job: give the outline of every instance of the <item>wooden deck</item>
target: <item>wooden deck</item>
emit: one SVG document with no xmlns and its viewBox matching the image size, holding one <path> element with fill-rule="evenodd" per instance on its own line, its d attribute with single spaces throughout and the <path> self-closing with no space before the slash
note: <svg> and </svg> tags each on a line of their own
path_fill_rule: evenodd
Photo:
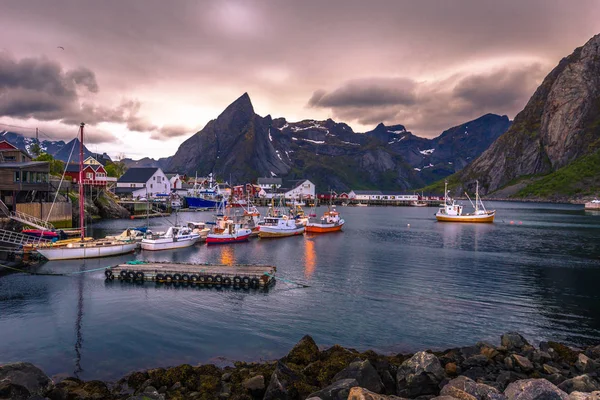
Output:
<svg viewBox="0 0 600 400">
<path fill-rule="evenodd" d="M 264 288 L 270 286 L 275 280 L 276 267 L 264 265 L 244 264 L 231 265 L 209 264 L 192 264 L 163 262 L 157 262 L 119 264 L 105 269 L 105 275 L 108 280 L 116 279 L 130 281 L 152 281 L 160 283 L 180 283 L 198 285 L 237 286 L 246 286 L 256 288 Z"/>
</svg>

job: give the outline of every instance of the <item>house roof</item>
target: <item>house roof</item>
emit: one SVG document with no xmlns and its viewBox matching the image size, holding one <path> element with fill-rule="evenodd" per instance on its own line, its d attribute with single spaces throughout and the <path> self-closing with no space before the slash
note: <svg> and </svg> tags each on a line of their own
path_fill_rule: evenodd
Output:
<svg viewBox="0 0 600 400">
<path fill-rule="evenodd" d="M 77 163 L 69 163 L 66 168 L 66 172 L 79 172 L 79 164 Z M 86 168 L 90 168 L 95 172 L 97 172 L 100 168 L 104 169 L 102 165 L 88 164 L 84 164 L 84 171 Z"/>
<path fill-rule="evenodd" d="M 132 193 L 135 190 L 141 189 L 140 188 L 122 187 L 118 187 L 116 188 L 115 189 L 115 193 L 124 194 L 128 193 Z"/>
<path fill-rule="evenodd" d="M 282 183 L 282 178 L 277 178 L 271 177 L 273 178 L 264 177 L 260 177 L 259 179 L 258 177 L 257 183 L 260 185 L 281 185 Z"/>
<path fill-rule="evenodd" d="M 400 192 L 396 191 L 382 191 L 382 194 L 385 195 L 392 196 L 407 195 L 411 195 L 411 193 Z"/>
<path fill-rule="evenodd" d="M 118 182 L 123 183 L 145 183 L 153 176 L 155 172 L 160 169 L 156 167 L 145 167 L 143 168 L 131 168 L 126 171 L 118 180 Z"/>
<path fill-rule="evenodd" d="M 382 195 L 383 193 L 381 191 L 377 190 L 352 190 L 353 193 L 359 195 Z"/>
<path fill-rule="evenodd" d="M 0 163 L 0 168 L 20 168 L 38 166 L 48 165 L 48 161 L 30 161 L 26 162 L 8 162 Z"/>
</svg>

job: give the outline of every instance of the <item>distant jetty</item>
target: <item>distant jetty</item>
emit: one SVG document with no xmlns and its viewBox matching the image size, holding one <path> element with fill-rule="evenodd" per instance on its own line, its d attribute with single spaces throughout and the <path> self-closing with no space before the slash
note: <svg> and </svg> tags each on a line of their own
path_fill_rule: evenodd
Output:
<svg viewBox="0 0 600 400">
<path fill-rule="evenodd" d="M 578 350 L 557 342 L 541 342 L 537 349 L 518 333 L 511 332 L 503 334 L 499 346 L 483 342 L 470 346 L 436 352 L 422 351 L 413 354 L 381 355 L 371 351 L 361 352 L 336 345 L 322 351 L 310 336 L 303 337 L 287 355 L 279 360 L 257 363 L 237 362 L 232 366 L 222 368 L 212 365 L 191 366 L 186 364 L 170 368 L 160 368 L 132 373 L 113 384 L 95 380 L 87 382 L 71 377 L 55 383 L 38 368 L 28 363 L 13 363 L 0 366 L 0 398 L 20 399 L 37 398 L 62 399 L 126 399 L 131 400 L 152 399 L 241 399 L 384 400 L 388 399 L 485 400 L 559 399 L 564 400 L 595 400 L 600 394 L 600 345 Z"/>
</svg>

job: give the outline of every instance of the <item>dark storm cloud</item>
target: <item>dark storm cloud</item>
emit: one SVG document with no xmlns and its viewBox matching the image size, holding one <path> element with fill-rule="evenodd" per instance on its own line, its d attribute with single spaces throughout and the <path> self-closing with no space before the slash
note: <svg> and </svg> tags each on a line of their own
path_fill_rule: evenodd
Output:
<svg viewBox="0 0 600 400">
<path fill-rule="evenodd" d="M 486 73 L 466 75 L 455 75 L 443 80 L 431 82 L 416 82 L 405 79 L 386 80 L 365 80 L 349 82 L 330 92 L 319 90 L 308 100 L 308 107 L 328 108 L 336 118 L 347 121 L 354 121 L 364 125 L 372 125 L 382 122 L 389 124 L 401 123 L 420 134 L 426 133 L 428 135 L 439 134 L 444 129 L 478 117 L 488 112 L 513 115 L 523 107 L 543 77 L 544 71 L 538 63 L 523 67 L 504 68 Z M 377 91 L 373 90 L 372 81 L 378 82 Z M 388 87 L 378 86 L 387 81 Z"/>
</svg>

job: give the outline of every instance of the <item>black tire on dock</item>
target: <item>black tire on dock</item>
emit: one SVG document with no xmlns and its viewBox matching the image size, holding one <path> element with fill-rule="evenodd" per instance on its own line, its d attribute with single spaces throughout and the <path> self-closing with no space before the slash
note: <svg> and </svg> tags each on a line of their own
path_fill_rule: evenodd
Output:
<svg viewBox="0 0 600 400">
<path fill-rule="evenodd" d="M 121 278 L 126 279 L 127 277 L 127 272 L 129 271 L 125 270 L 122 270 L 120 273 Z"/>
<path fill-rule="evenodd" d="M 199 276 L 199 282 L 202 283 L 206 283 L 206 279 L 207 277 L 203 275 Z"/>
<path fill-rule="evenodd" d="M 187 274 L 182 274 L 181 276 L 181 280 L 186 283 L 190 281 L 190 276 Z"/>
<path fill-rule="evenodd" d="M 136 276 L 135 272 L 133 271 L 128 271 L 127 275 L 128 279 L 135 280 Z"/>
<path fill-rule="evenodd" d="M 174 279 L 173 278 L 170 274 L 166 274 L 164 277 L 165 281 L 170 282 Z"/>
<path fill-rule="evenodd" d="M 114 278 L 112 271 L 110 269 L 106 269 L 105 271 L 105 275 L 106 279 L 110 280 Z"/>
<path fill-rule="evenodd" d="M 255 277 L 253 277 L 250 281 L 250 286 L 254 288 L 255 288 L 259 287 L 260 283 L 259 279 Z"/>
<path fill-rule="evenodd" d="M 242 283 L 245 285 L 249 285 L 250 283 L 250 278 L 248 276 L 244 276 L 242 279 Z"/>
<path fill-rule="evenodd" d="M 237 285 L 241 284 L 242 280 L 243 279 L 239 276 L 234 276 L 233 281 L 233 283 Z"/>
<path fill-rule="evenodd" d="M 223 281 L 223 277 L 220 275 L 216 275 L 214 278 L 214 282 L 218 284 L 221 284 Z"/>
<path fill-rule="evenodd" d="M 160 282 L 164 280 L 165 280 L 165 276 L 163 274 L 159 273 L 155 275 L 155 281 Z"/>
<path fill-rule="evenodd" d="M 143 272 L 139 271 L 135 273 L 136 277 L 136 281 L 137 280 L 143 281 L 145 277 Z"/>
<path fill-rule="evenodd" d="M 182 278 L 181 274 L 177 273 L 174 273 L 172 279 L 175 281 L 179 281 L 183 280 L 180 278 Z"/>
<path fill-rule="evenodd" d="M 214 281 L 214 277 L 212 275 L 208 275 L 207 277 L 206 275 L 206 282 L 209 283 L 213 283 Z"/>
<path fill-rule="evenodd" d="M 190 279 L 192 283 L 196 283 L 199 279 L 198 275 L 194 274 L 193 273 L 190 277 Z"/>
<path fill-rule="evenodd" d="M 227 286 L 225 287 L 231 286 L 232 283 L 231 278 L 227 277 L 226 277 L 224 278 L 223 279 L 223 283 L 222 281 L 223 286 Z"/>
</svg>

